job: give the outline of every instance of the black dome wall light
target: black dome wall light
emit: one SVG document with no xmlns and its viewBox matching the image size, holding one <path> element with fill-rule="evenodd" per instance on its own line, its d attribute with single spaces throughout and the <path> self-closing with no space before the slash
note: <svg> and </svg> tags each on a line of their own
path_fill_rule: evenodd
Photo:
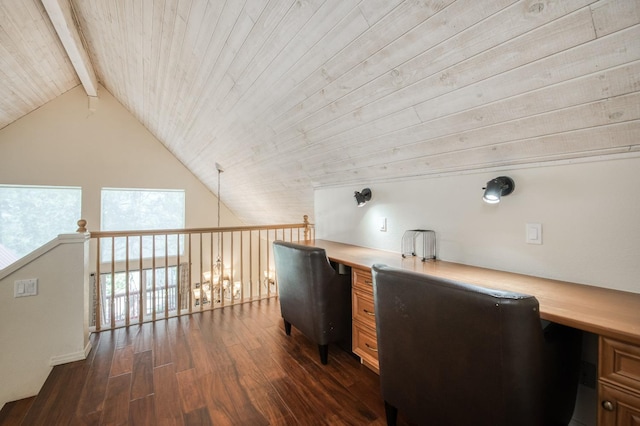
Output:
<svg viewBox="0 0 640 426">
<path fill-rule="evenodd" d="M 356 200 L 358 207 L 362 207 L 363 206 L 370 200 L 371 200 L 372 193 L 370 189 L 368 188 L 364 188 L 361 192 L 356 191 L 354 195 L 354 196 Z"/>
<path fill-rule="evenodd" d="M 502 196 L 506 196 L 510 194 L 514 191 L 515 187 L 515 183 L 511 178 L 504 176 L 500 176 L 489 181 L 484 189 L 485 191 L 483 196 L 483 200 L 488 203 L 492 204 L 499 203 Z"/>
</svg>

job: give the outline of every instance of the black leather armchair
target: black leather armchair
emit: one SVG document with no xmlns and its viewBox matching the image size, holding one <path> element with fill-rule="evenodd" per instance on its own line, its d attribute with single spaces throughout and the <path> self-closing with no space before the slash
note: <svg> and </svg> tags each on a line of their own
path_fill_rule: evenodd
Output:
<svg viewBox="0 0 640 426">
<path fill-rule="evenodd" d="M 324 249 L 299 244 L 276 241 L 273 244 L 276 273 L 279 291 L 279 298 L 286 334 L 290 335 L 293 324 L 301 333 L 318 345 L 322 364 L 327 364 L 329 343 L 341 343 L 346 345 L 350 337 L 350 322 L 351 312 L 349 276 L 339 274 L 330 264 Z"/>
<path fill-rule="evenodd" d="M 387 424 L 394 425 L 398 411 L 411 422 L 442 426 L 448 425 L 531 426 L 568 424 L 573 413 L 578 381 L 582 334 L 579 330 L 540 320 L 537 298 L 528 295 L 492 290 L 380 265 L 373 265 L 373 280 L 381 385 L 387 417 Z"/>
</svg>

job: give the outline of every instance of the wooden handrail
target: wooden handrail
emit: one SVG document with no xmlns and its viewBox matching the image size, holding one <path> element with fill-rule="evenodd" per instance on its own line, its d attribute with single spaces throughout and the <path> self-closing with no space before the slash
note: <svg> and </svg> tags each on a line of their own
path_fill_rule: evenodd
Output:
<svg viewBox="0 0 640 426">
<path fill-rule="evenodd" d="M 163 235 L 212 233 L 245 231 L 264 230 L 269 230 L 292 229 L 301 228 L 305 229 L 305 240 L 309 240 L 309 229 L 314 226 L 307 221 L 302 223 L 270 225 L 248 226 L 198 228 L 169 229 L 159 230 L 140 230 L 118 231 L 90 231 L 91 238 L 116 237 L 133 236 L 131 235 L 140 236 Z"/>
</svg>

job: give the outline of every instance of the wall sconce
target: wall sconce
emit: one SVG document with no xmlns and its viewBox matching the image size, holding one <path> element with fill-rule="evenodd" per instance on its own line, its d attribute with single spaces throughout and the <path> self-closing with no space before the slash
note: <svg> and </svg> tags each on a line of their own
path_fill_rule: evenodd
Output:
<svg viewBox="0 0 640 426">
<path fill-rule="evenodd" d="M 506 196 L 510 194 L 514 191 L 515 187 L 514 181 L 510 178 L 505 176 L 500 176 L 489 181 L 484 189 L 485 191 L 483 196 L 483 200 L 488 203 L 492 204 L 499 203 L 502 196 Z"/>
<path fill-rule="evenodd" d="M 369 188 L 365 188 L 360 192 L 356 191 L 354 196 L 356 200 L 358 207 L 362 207 L 363 206 L 371 199 L 372 193 L 370 189 Z"/>
</svg>

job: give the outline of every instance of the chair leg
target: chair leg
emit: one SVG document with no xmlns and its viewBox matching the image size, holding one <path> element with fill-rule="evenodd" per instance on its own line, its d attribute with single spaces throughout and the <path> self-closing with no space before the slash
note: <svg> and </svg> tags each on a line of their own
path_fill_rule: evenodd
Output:
<svg viewBox="0 0 640 426">
<path fill-rule="evenodd" d="M 330 345 L 327 344 L 323 345 L 318 345 L 321 362 L 323 365 L 327 365 L 328 361 L 328 354 L 329 346 Z"/>
<path fill-rule="evenodd" d="M 285 331 L 286 335 L 289 336 L 291 335 L 291 323 L 285 320 L 284 319 L 284 323 Z"/>
<path fill-rule="evenodd" d="M 397 415 L 398 411 L 396 407 L 393 406 L 386 401 L 384 402 L 385 406 L 385 410 L 387 425 L 390 426 L 396 426 L 397 420 Z"/>
</svg>

